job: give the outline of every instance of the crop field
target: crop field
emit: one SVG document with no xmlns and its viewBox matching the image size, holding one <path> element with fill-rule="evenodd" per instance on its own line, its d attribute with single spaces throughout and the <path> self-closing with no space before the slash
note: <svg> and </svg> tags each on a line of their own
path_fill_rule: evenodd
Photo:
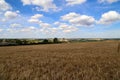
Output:
<svg viewBox="0 0 120 80">
<path fill-rule="evenodd" d="M 120 53 L 118 53 L 118 41 L 109 41 L 107 42 L 91 42 L 77 43 L 73 43 L 53 44 L 38 45 L 20 46 L 14 46 L 4 47 L 0 47 L 0 80 L 120 80 Z"/>
</svg>

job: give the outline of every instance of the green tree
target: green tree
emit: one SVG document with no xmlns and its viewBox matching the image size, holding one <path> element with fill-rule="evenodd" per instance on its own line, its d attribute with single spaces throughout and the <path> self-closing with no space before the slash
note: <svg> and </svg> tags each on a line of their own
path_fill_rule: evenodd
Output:
<svg viewBox="0 0 120 80">
<path fill-rule="evenodd" d="M 22 41 L 18 39 L 15 39 L 16 43 L 20 45 L 22 44 Z"/>
<path fill-rule="evenodd" d="M 59 43 L 58 38 L 54 38 L 53 41 L 54 43 L 58 43 L 58 41 Z"/>
<path fill-rule="evenodd" d="M 46 44 L 50 42 L 46 39 L 44 39 L 42 43 Z"/>
</svg>

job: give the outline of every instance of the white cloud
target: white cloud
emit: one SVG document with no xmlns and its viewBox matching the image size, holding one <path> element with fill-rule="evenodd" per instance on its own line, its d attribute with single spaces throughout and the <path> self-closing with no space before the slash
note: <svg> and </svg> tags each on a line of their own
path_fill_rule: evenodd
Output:
<svg viewBox="0 0 120 80">
<path fill-rule="evenodd" d="M 67 4 L 68 5 L 72 6 L 77 4 L 81 4 L 86 2 L 86 0 L 66 0 Z"/>
<path fill-rule="evenodd" d="M 75 27 L 67 24 L 65 23 L 56 22 L 53 24 L 45 23 L 41 23 L 40 26 L 41 27 L 40 31 L 44 33 L 51 34 L 56 33 L 56 34 L 61 32 L 66 33 L 68 33 L 73 32 L 78 30 L 79 29 Z M 59 27 L 55 27 L 55 25 L 56 25 Z M 58 24 L 58 23 L 59 23 L 60 24 Z M 56 23 L 57 23 L 57 24 L 56 24 Z"/>
<path fill-rule="evenodd" d="M 37 23 L 38 24 L 42 22 L 38 19 L 44 16 L 41 14 L 34 14 L 36 15 L 32 16 L 31 17 L 28 21 L 28 22 L 33 23 Z"/>
<path fill-rule="evenodd" d="M 19 16 L 17 12 L 7 11 L 6 11 L 4 15 L 7 19 L 13 19 L 17 17 L 18 16 Z"/>
<path fill-rule="evenodd" d="M 4 18 L 0 20 L 2 22 L 6 22 L 6 19 Z"/>
<path fill-rule="evenodd" d="M 109 11 L 109 12 L 102 14 L 101 19 L 96 23 L 103 24 L 110 24 L 117 21 L 120 21 L 120 13 L 119 13 L 115 11 Z"/>
<path fill-rule="evenodd" d="M 23 3 L 23 5 L 30 5 L 31 4 L 31 0 L 21 0 Z"/>
<path fill-rule="evenodd" d="M 65 15 L 60 18 L 64 21 L 67 21 L 73 25 L 76 26 L 90 26 L 94 24 L 95 20 L 92 16 L 82 15 L 72 12 L 70 13 Z"/>
<path fill-rule="evenodd" d="M 41 32 L 45 34 L 52 35 L 53 37 L 54 34 L 58 34 L 60 31 L 61 30 L 57 27 L 42 27 L 40 30 Z"/>
<path fill-rule="evenodd" d="M 55 4 L 54 5 L 53 0 L 21 0 L 23 3 L 23 5 L 35 5 L 40 7 L 41 9 L 41 10 L 45 11 L 49 11 L 49 9 L 56 10 L 57 8 Z"/>
<path fill-rule="evenodd" d="M 58 33 L 60 31 L 67 33 L 72 32 L 77 30 L 77 28 L 66 24 L 62 23 L 58 21 L 54 22 L 56 23 L 51 24 L 44 22 L 41 20 L 39 19 L 44 16 L 40 14 L 35 14 L 34 16 L 30 16 L 32 17 L 28 20 L 29 22 L 39 24 L 40 27 L 38 31 L 42 31 L 40 32 L 47 34 Z M 26 28 L 24 29 L 21 30 L 23 31 L 29 31 L 32 29 Z M 60 27 L 55 27 L 56 25 Z"/>
<path fill-rule="evenodd" d="M 34 14 L 36 15 L 32 16 L 31 17 L 28 21 L 28 22 L 33 23 L 39 24 L 41 28 L 42 27 L 47 28 L 51 26 L 49 23 L 42 22 L 40 19 L 41 18 L 44 16 L 41 14 Z"/>
<path fill-rule="evenodd" d="M 40 27 L 47 28 L 51 27 L 52 26 L 48 23 L 41 22 L 39 23 Z"/>
<path fill-rule="evenodd" d="M 54 27 L 52 28 L 50 28 L 52 33 L 55 33 L 59 31 L 59 29 Z"/>
<path fill-rule="evenodd" d="M 21 12 L 18 10 L 15 12 L 19 14 Z"/>
<path fill-rule="evenodd" d="M 34 33 L 37 29 L 37 28 L 33 26 L 28 26 L 30 27 L 26 27 L 16 28 L 11 27 L 5 30 L 8 32 L 13 33 L 15 33 L 28 32 L 33 32 L 34 30 Z"/>
<path fill-rule="evenodd" d="M 29 26 L 31 27 L 24 28 L 19 31 L 23 32 L 28 32 L 35 31 L 37 29 L 33 26 Z"/>
<path fill-rule="evenodd" d="M 35 15 L 30 18 L 37 19 L 38 19 L 44 16 L 41 14 L 35 14 Z"/>
<path fill-rule="evenodd" d="M 60 23 L 61 22 L 57 21 L 53 23 L 55 25 L 59 25 Z"/>
<path fill-rule="evenodd" d="M 17 30 L 14 28 L 10 28 L 6 29 L 7 32 L 14 33 L 19 32 L 19 30 Z"/>
<path fill-rule="evenodd" d="M 2 30 L 4 29 L 0 29 L 0 32 L 4 31 Z"/>
<path fill-rule="evenodd" d="M 39 22 L 39 19 L 30 19 L 27 21 L 31 23 L 35 23 L 39 24 L 40 20 Z"/>
<path fill-rule="evenodd" d="M 33 10 L 40 11 L 44 11 L 48 12 L 49 10 L 53 10 L 55 12 L 61 11 L 62 9 L 60 6 L 58 9 L 58 7 L 51 9 L 51 8 L 46 10 L 44 9 L 40 9 L 42 8 L 38 6 L 38 7 L 33 8 Z"/>
<path fill-rule="evenodd" d="M 118 0 L 98 0 L 98 2 L 103 3 L 111 3 L 109 4 L 120 1 Z"/>
<path fill-rule="evenodd" d="M 4 1 L 6 0 L 0 0 L 0 11 L 4 11 L 12 9 L 12 7 L 6 2 Z"/>
<path fill-rule="evenodd" d="M 64 20 L 70 20 L 74 18 L 79 17 L 79 14 L 74 13 L 76 12 L 72 12 L 70 13 L 65 15 L 61 17 L 63 21 Z"/>
<path fill-rule="evenodd" d="M 14 28 L 18 27 L 22 27 L 22 25 L 17 23 L 12 23 L 14 24 L 10 24 L 10 27 Z"/>
<path fill-rule="evenodd" d="M 75 27 L 64 23 L 62 23 L 59 25 L 59 29 L 66 33 L 73 32 L 77 30 L 79 30 Z"/>
</svg>

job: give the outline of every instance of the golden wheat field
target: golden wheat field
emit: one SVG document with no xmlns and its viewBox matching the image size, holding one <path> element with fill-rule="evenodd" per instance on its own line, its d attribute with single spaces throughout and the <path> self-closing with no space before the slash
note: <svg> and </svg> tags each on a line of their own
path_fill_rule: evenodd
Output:
<svg viewBox="0 0 120 80">
<path fill-rule="evenodd" d="M 0 47 L 0 80 L 120 80 L 120 53 L 117 52 L 118 44 L 118 42 L 116 41 L 111 41 L 109 42 L 91 42 L 77 43 L 73 43 L 53 44 L 39 45 L 19 46 L 14 46 L 4 47 Z"/>
</svg>

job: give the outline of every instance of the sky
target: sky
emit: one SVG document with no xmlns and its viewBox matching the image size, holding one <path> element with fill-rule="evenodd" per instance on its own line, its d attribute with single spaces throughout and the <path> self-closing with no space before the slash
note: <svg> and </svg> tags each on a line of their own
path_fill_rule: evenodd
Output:
<svg viewBox="0 0 120 80">
<path fill-rule="evenodd" d="M 120 38 L 120 0 L 0 0 L 0 38 L 52 38 L 56 37 L 61 38 Z"/>
</svg>

